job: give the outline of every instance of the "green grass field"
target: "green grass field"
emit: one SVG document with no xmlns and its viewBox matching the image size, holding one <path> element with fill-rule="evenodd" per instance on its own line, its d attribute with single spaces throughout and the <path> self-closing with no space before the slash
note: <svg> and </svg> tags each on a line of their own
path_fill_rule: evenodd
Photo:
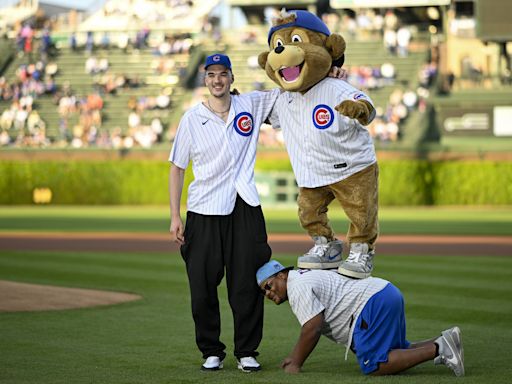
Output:
<svg viewBox="0 0 512 384">
<path fill-rule="evenodd" d="M 65 206 L 0 206 L 0 232 L 11 231 L 52 231 L 60 232 L 79 231 L 90 232 L 95 231 L 118 232 L 147 232 L 162 233 L 167 231 L 169 226 L 169 211 L 167 207 L 157 207 L 135 206 L 130 207 L 110 206 L 69 207 Z M 503 207 L 443 207 L 381 208 L 379 212 L 381 234 L 423 234 L 512 236 L 512 205 Z M 263 207 L 267 223 L 268 233 L 304 233 L 298 222 L 296 208 L 277 208 Z M 348 223 L 341 209 L 333 203 L 328 213 L 335 231 L 343 235 L 348 227 Z"/>
<path fill-rule="evenodd" d="M 398 376 L 371 379 L 362 375 L 351 353 L 347 362 L 343 361 L 344 349 L 323 338 L 299 376 L 287 376 L 277 366 L 289 352 L 299 334 L 299 326 L 287 304 L 276 306 L 270 302 L 266 303 L 264 338 L 259 350 L 264 371 L 254 374 L 245 374 L 238 371 L 232 353 L 232 322 L 224 284 L 219 288 L 223 318 L 222 340 L 228 347 L 224 371 L 207 374 L 200 371 L 201 356 L 195 345 L 187 282 L 183 262 L 178 254 L 150 253 L 99 253 L 3 251 L 0 238 L 0 279 L 63 286 L 131 292 L 143 295 L 143 300 L 114 306 L 61 311 L 0 314 L 0 383 L 198 383 L 365 383 L 370 381 L 378 383 L 508 383 L 512 374 L 508 353 L 512 350 L 512 258 L 487 256 L 462 258 L 443 255 L 421 256 L 385 256 L 377 260 L 374 274 L 391 280 L 401 289 L 405 297 L 409 340 L 419 340 L 435 336 L 442 330 L 456 324 L 462 328 L 466 362 L 466 378 L 458 379 L 445 367 L 426 363 Z M 127 231 L 166 232 L 168 225 L 166 207 L 141 208 L 95 207 L 80 208 L 30 207 L 1 207 L 0 212 L 0 231 Z M 391 233 L 426 233 L 512 235 L 511 208 L 489 209 L 429 209 L 382 209 L 381 220 Z M 266 212 L 269 231 L 300 231 L 294 220 L 294 210 Z M 295 264 L 296 255 L 277 254 L 276 258 L 285 264 Z M 344 223 L 340 214 L 335 214 L 336 225 Z"/>
</svg>

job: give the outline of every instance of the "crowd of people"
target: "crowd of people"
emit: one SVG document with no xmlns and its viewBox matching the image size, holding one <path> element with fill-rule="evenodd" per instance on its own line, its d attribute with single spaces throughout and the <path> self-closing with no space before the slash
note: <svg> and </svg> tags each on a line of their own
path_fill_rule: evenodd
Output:
<svg viewBox="0 0 512 384">
<path fill-rule="evenodd" d="M 90 75 L 91 91 L 79 93 L 74 91 L 72 81 L 59 82 L 59 68 L 55 62 L 60 50 L 53 42 L 49 25 L 39 30 L 27 23 L 20 27 L 16 37 L 17 59 L 24 63 L 17 68 L 15 78 L 0 77 L 0 100 L 4 102 L 0 112 L 0 146 L 43 147 L 49 146 L 79 148 L 88 147 L 124 149 L 135 147 L 148 148 L 163 141 L 168 122 L 163 120 L 171 106 L 172 86 L 162 87 L 159 93 L 129 98 L 125 125 L 106 128 L 104 124 L 105 110 L 105 100 L 126 91 L 145 86 L 145 77 L 114 72 L 109 61 L 109 50 L 123 47 L 118 45 L 123 39 L 112 41 L 108 33 L 87 32 L 84 39 L 74 33 L 69 36 L 69 49 L 77 55 L 83 55 L 83 67 L 86 74 Z M 130 55 L 135 50 L 145 49 L 153 53 L 155 59 L 150 65 L 156 75 L 169 75 L 177 70 L 185 70 L 174 62 L 173 55 L 178 54 L 188 54 L 193 43 L 189 35 L 177 35 L 157 34 L 153 41 L 149 42 L 151 31 L 146 27 L 125 40 L 125 54 Z M 38 97 L 52 101 L 58 119 L 45 120 L 48 110 L 42 115 L 40 105 L 46 105 L 37 102 Z M 155 111 L 146 117 L 146 111 Z"/>
<path fill-rule="evenodd" d="M 58 68 L 50 59 L 57 54 L 48 26 L 38 32 L 27 23 L 19 30 L 17 41 L 18 52 L 26 57 L 29 64 L 19 69 L 18 79 L 9 85 L 5 79 L 0 80 L 0 94 L 3 100 L 13 100 L 11 107 L 1 115 L 3 137 L 1 145 L 18 145 L 29 142 L 38 146 L 46 146 L 56 143 L 75 147 L 92 146 L 115 146 L 121 136 L 129 137 L 134 145 L 147 147 L 162 140 L 164 135 L 156 128 L 160 123 L 167 139 L 172 139 L 174 127 L 170 131 L 161 118 L 158 124 L 144 118 L 145 111 L 168 109 L 171 105 L 172 87 L 163 88 L 160 94 L 134 97 L 129 98 L 126 125 L 103 132 L 104 98 L 113 97 L 123 90 L 144 87 L 145 79 L 139 76 L 113 72 L 108 56 L 109 49 L 122 49 L 128 55 L 135 50 L 146 49 L 152 51 L 154 58 L 148 64 L 155 76 L 169 76 L 177 73 L 177 78 L 182 77 L 187 70 L 173 58 L 178 54 L 189 54 L 195 43 L 190 34 L 153 34 L 147 26 L 132 34 L 118 33 L 113 40 L 108 32 L 88 33 L 81 37 L 71 33 L 68 48 L 78 53 L 84 52 L 84 71 L 91 76 L 92 92 L 84 95 L 69 94 L 72 84 L 58 85 L 56 79 Z M 397 141 L 401 136 L 400 127 L 413 109 L 418 108 L 422 110 L 437 73 L 435 64 L 426 64 L 420 71 L 419 90 L 399 90 L 396 69 L 390 61 L 377 66 L 346 65 L 348 82 L 359 89 L 370 92 L 382 89 L 396 88 L 386 105 L 376 105 L 378 116 L 368 128 L 375 139 L 382 142 Z M 398 44 L 400 31 L 405 28 L 392 11 L 380 13 L 370 10 L 360 12 L 354 17 L 331 14 L 324 15 L 324 22 L 349 37 L 366 33 L 379 36 L 386 45 L 386 31 L 395 31 L 397 46 L 387 46 L 392 55 L 407 56 L 407 48 Z M 26 121 L 32 109 L 33 100 L 44 95 L 52 95 L 59 118 L 58 137 L 33 140 L 21 140 L 18 136 L 42 136 L 39 132 L 31 134 Z M 282 133 L 265 124 L 261 129 L 260 146 L 283 146 Z M 115 15 L 121 11 L 116 2 L 108 2 L 104 10 L 106 16 Z M 258 73 L 254 78 L 254 89 L 265 89 L 265 73 Z M 255 33 L 250 31 L 241 35 L 242 44 L 252 44 L 257 42 Z M 248 67 L 256 72 L 260 70 L 255 56 L 249 56 L 247 62 Z M 44 119 L 37 113 L 41 122 L 35 126 L 46 126 Z M 200 72 L 197 83 L 201 86 L 202 76 Z"/>
</svg>

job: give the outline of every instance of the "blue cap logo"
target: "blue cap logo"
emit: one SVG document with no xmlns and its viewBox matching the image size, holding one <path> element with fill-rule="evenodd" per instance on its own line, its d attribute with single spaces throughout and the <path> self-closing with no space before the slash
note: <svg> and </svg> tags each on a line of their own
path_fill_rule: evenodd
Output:
<svg viewBox="0 0 512 384">
<path fill-rule="evenodd" d="M 217 53 L 218 54 L 214 54 L 207 57 L 205 63 L 205 69 L 209 68 L 208 67 L 208 66 L 217 64 L 218 65 L 222 65 L 231 70 L 231 64 L 230 60 L 228 56 L 223 54 Z"/>
</svg>

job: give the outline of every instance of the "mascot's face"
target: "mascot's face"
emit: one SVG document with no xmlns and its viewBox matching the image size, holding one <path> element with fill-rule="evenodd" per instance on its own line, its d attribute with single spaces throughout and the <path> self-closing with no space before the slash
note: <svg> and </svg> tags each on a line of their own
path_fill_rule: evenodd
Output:
<svg viewBox="0 0 512 384">
<path fill-rule="evenodd" d="M 345 42 L 341 36 L 336 34 L 326 35 L 318 32 L 312 31 L 302 27 L 290 26 L 275 31 L 270 38 L 270 51 L 261 53 L 258 58 L 259 64 L 276 84 L 286 91 L 293 91 L 304 92 L 326 77 L 332 65 L 333 60 L 341 57 L 345 50 Z M 287 23 L 290 19 L 281 21 Z"/>
</svg>

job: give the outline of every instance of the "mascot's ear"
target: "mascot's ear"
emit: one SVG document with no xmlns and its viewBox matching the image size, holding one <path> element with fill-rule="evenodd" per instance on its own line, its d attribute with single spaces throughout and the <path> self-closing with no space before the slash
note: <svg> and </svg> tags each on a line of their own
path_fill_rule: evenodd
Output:
<svg viewBox="0 0 512 384">
<path fill-rule="evenodd" d="M 346 43 L 342 36 L 334 33 L 327 37 L 326 46 L 327 49 L 332 58 L 335 60 L 339 58 L 344 54 L 346 47 Z"/>
<path fill-rule="evenodd" d="M 268 55 L 270 55 L 269 54 L 268 50 L 267 52 L 263 52 L 259 54 L 258 58 L 258 62 L 261 68 L 264 69 L 265 69 L 266 64 Z"/>
</svg>

